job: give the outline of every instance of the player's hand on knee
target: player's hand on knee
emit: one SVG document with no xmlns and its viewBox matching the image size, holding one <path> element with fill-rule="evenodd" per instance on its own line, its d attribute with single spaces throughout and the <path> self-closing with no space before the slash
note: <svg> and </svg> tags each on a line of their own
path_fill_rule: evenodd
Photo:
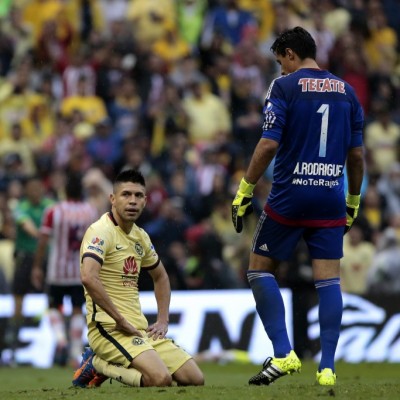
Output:
<svg viewBox="0 0 400 400">
<path fill-rule="evenodd" d="M 355 219 L 357 218 L 359 209 L 361 195 L 354 195 L 348 194 L 346 198 L 346 223 L 344 235 L 345 234 L 351 229 Z"/>
<path fill-rule="evenodd" d="M 116 322 L 115 327 L 109 332 L 115 331 L 115 330 L 120 332 L 128 336 L 132 335 L 142 337 L 142 333 L 131 324 L 125 319 Z"/>
<path fill-rule="evenodd" d="M 146 331 L 147 331 L 149 337 L 151 337 L 155 340 L 157 339 L 161 339 L 165 337 L 168 331 L 168 323 L 166 322 L 162 322 L 158 321 L 148 327 Z"/>
<path fill-rule="evenodd" d="M 243 230 L 243 217 L 247 216 L 253 212 L 252 199 L 253 195 L 253 191 L 255 184 L 248 183 L 243 177 L 240 183 L 239 188 L 234 199 L 232 203 L 232 221 L 236 231 L 239 233 Z"/>
</svg>

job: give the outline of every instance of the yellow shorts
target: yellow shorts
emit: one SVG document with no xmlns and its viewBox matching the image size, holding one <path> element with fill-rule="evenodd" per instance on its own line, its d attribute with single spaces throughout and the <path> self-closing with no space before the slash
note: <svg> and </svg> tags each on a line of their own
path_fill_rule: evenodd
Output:
<svg viewBox="0 0 400 400">
<path fill-rule="evenodd" d="M 154 340 L 153 338 L 149 338 L 146 331 L 141 330 L 143 337 L 131 336 L 127 336 L 117 331 L 110 332 L 115 324 L 103 323 L 92 321 L 88 327 L 88 334 L 89 344 L 93 350 L 99 357 L 108 362 L 121 365 L 128 368 L 134 358 L 143 352 L 149 350 L 155 350 L 167 367 L 171 375 L 175 372 L 187 361 L 192 358 L 187 352 L 175 344 L 173 340 L 167 338 Z"/>
</svg>

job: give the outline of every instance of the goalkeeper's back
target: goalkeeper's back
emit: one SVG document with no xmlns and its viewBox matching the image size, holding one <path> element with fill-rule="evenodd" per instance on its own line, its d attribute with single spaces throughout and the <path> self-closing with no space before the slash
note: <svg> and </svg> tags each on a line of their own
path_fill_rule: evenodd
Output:
<svg viewBox="0 0 400 400">
<path fill-rule="evenodd" d="M 343 182 L 343 176 L 347 154 L 350 148 L 362 146 L 363 112 L 351 86 L 326 70 L 303 68 L 288 75 L 278 78 L 271 84 L 265 101 L 264 114 L 263 137 L 279 141 L 279 146 L 275 162 L 274 181 L 265 209 L 271 217 L 283 223 L 302 226 L 340 226 L 345 224 L 345 208 Z"/>
</svg>

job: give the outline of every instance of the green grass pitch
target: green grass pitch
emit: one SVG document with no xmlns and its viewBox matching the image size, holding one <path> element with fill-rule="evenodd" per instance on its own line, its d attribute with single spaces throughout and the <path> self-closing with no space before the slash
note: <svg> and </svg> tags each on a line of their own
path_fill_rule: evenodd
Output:
<svg viewBox="0 0 400 400">
<path fill-rule="evenodd" d="M 65 368 L 37 369 L 26 367 L 10 368 L 0 367 L 0 399 L 15 400 L 69 399 L 84 400 L 116 399 L 121 400 L 129 399 L 152 400 L 156 399 L 165 400 L 250 400 L 273 399 L 321 399 L 333 397 L 339 399 L 362 400 L 378 399 L 383 400 L 400 399 L 400 364 L 377 363 L 348 364 L 339 362 L 337 366 L 338 384 L 334 387 L 322 387 L 314 384 L 316 365 L 313 361 L 304 361 L 301 373 L 281 378 L 271 386 L 258 387 L 248 386 L 247 382 L 250 377 L 259 371 L 260 366 L 243 364 L 230 364 L 222 365 L 210 363 L 200 363 L 207 382 L 204 387 L 136 388 L 127 387 L 115 381 L 106 381 L 100 388 L 92 389 L 79 389 L 71 387 L 72 370 Z"/>
</svg>

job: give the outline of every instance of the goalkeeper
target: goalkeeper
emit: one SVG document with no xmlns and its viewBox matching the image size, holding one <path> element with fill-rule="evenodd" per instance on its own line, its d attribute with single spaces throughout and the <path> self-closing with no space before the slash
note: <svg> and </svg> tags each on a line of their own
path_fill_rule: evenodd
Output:
<svg viewBox="0 0 400 400">
<path fill-rule="evenodd" d="M 314 283 L 319 297 L 319 311 L 321 358 L 315 375 L 318 385 L 334 385 L 336 381 L 334 358 L 340 332 L 343 305 L 340 286 L 340 259 L 343 255 L 343 236 L 351 227 L 358 213 L 364 164 L 362 132 L 364 122 L 363 111 L 352 87 L 327 71 L 319 68 L 316 62 L 316 45 L 311 35 L 300 26 L 282 33 L 270 47 L 281 67 L 282 76 L 271 83 L 265 100 L 262 136 L 256 147 L 232 204 L 232 221 L 237 232 L 241 232 L 246 216 L 252 212 L 251 202 L 255 185 L 275 156 L 275 162 L 272 188 L 259 221 L 253 240 L 247 277 L 255 299 L 257 312 L 273 345 L 274 355 L 266 360 L 261 371 L 249 380 L 249 384 L 268 385 L 280 377 L 300 370 L 301 363 L 294 351 L 287 334 L 284 305 L 275 276 L 280 261 L 289 259 L 301 237 L 306 241 L 312 261 Z M 344 174 L 345 164 L 347 168 L 349 194 L 344 193 Z"/>
</svg>

